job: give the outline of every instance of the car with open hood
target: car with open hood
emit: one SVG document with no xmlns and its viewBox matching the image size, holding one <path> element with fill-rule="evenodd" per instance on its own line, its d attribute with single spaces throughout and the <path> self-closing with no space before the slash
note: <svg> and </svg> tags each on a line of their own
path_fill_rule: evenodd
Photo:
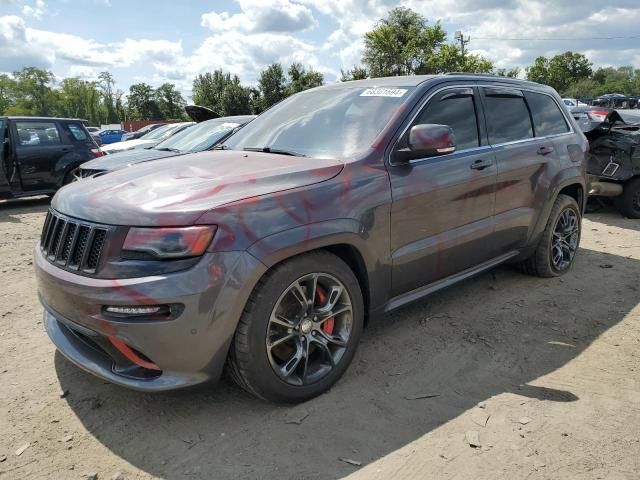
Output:
<svg viewBox="0 0 640 480">
<path fill-rule="evenodd" d="M 170 137 L 157 145 L 150 148 L 119 152 L 84 163 L 76 172 L 76 178 L 82 178 L 93 177 L 141 163 L 169 157 L 176 157 L 211 149 L 220 143 L 225 141 L 228 137 L 255 117 L 251 115 L 224 117 L 203 121 Z"/>
<path fill-rule="evenodd" d="M 378 78 L 333 84 L 298 93 L 270 108 L 213 150 L 147 162 L 62 188 L 53 200 L 33 255 L 39 295 L 44 308 L 44 327 L 59 351 L 74 364 L 110 382 L 148 392 L 180 388 L 219 378 L 225 368 L 239 385 L 260 398 L 284 402 L 301 402 L 327 391 L 346 371 L 355 353 L 365 325 L 410 302 L 500 264 L 514 261 L 524 273 L 553 278 L 569 272 L 577 254 L 586 193 L 585 154 L 589 144 L 553 88 L 521 80 L 481 75 L 451 75 Z"/>
</svg>

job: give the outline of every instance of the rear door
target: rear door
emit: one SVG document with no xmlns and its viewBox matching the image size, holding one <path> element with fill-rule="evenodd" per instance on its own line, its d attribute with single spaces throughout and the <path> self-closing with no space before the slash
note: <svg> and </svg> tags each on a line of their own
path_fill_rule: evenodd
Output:
<svg viewBox="0 0 640 480">
<path fill-rule="evenodd" d="M 551 158 L 544 147 L 553 148 L 546 142 L 535 138 L 531 115 L 522 90 L 509 87 L 483 87 L 483 100 L 489 140 L 495 152 L 497 164 L 496 199 L 495 222 L 496 228 L 492 243 L 498 250 L 498 255 L 522 248 L 525 244 L 530 230 L 537 217 L 537 213 L 544 203 L 549 183 L 547 164 Z"/>
<path fill-rule="evenodd" d="M 59 162 L 71 149 L 71 145 L 66 143 L 66 138 L 62 133 L 57 121 L 52 120 L 16 120 L 13 125 L 16 142 L 14 149 L 21 180 L 22 188 L 24 192 L 53 190 L 57 188 L 58 178 L 55 169 Z"/>
<path fill-rule="evenodd" d="M 494 255 L 489 240 L 493 231 L 493 219 L 496 173 L 496 167 L 492 150 L 486 143 L 476 91 L 470 87 L 449 87 L 433 95 L 401 136 L 395 148 L 405 149 L 409 128 L 416 124 L 443 124 L 452 127 L 456 138 L 457 149 L 454 153 L 410 161 L 409 165 L 389 166 L 393 200 L 392 208 L 391 243 L 393 263 L 393 295 L 398 295 L 490 260 Z"/>
<path fill-rule="evenodd" d="M 9 147 L 6 124 L 7 120 L 0 117 L 0 198 L 7 196 L 11 191 L 9 183 L 10 174 L 9 157 Z"/>
</svg>

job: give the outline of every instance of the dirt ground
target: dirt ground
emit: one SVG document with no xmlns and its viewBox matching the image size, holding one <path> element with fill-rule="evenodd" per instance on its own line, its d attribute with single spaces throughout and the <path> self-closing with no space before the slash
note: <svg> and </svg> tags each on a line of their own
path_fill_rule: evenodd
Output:
<svg viewBox="0 0 640 480">
<path fill-rule="evenodd" d="M 582 247 L 573 270 L 561 279 L 546 280 L 527 277 L 506 266 L 472 279 L 394 313 L 366 331 L 357 356 L 344 378 L 328 394 L 296 407 L 278 406 L 253 399 L 228 382 L 181 392 L 151 395 L 132 392 L 106 383 L 79 370 L 55 352 L 42 327 L 31 256 L 48 204 L 45 198 L 0 204 L 0 472 L 0 479 L 74 479 L 95 471 L 100 479 L 111 479 L 120 471 L 124 478 L 209 479 L 498 479 L 639 479 L 640 469 L 640 221 L 625 220 L 616 212 L 591 213 L 584 222 Z"/>
</svg>

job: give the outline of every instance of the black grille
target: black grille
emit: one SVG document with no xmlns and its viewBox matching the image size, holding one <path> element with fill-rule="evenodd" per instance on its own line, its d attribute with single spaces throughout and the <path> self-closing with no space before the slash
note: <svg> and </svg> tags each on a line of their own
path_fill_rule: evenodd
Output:
<svg viewBox="0 0 640 480">
<path fill-rule="evenodd" d="M 62 216 L 53 211 L 49 211 L 46 218 L 41 237 L 40 246 L 43 253 L 49 261 L 70 270 L 81 271 L 88 273 L 95 273 L 99 265 L 101 256 L 104 249 L 108 231 L 107 227 L 82 222 Z"/>
</svg>

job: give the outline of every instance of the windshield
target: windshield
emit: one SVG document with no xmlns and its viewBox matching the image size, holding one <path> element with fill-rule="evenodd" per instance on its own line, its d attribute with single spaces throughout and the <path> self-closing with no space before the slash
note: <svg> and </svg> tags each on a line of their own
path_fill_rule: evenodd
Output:
<svg viewBox="0 0 640 480">
<path fill-rule="evenodd" d="M 252 149 L 263 149 L 288 152 L 312 157 L 341 159 L 363 153 L 370 148 L 377 137 L 391 119 L 397 108 L 409 97 L 412 87 L 392 88 L 345 87 L 340 89 L 332 88 L 322 88 L 303 92 L 288 98 L 261 115 L 237 132 L 225 143 L 226 147 L 233 150 Z"/>
<path fill-rule="evenodd" d="M 219 119 L 214 120 L 209 120 L 188 128 L 180 132 L 158 144 L 155 148 L 160 149 L 174 150 L 182 152 L 197 152 L 209 149 L 240 124 Z"/>
<path fill-rule="evenodd" d="M 184 123 L 179 123 L 175 124 L 168 124 L 153 130 L 139 138 L 146 140 L 161 140 L 171 135 L 173 131 L 177 128 L 184 127 Z"/>
</svg>

